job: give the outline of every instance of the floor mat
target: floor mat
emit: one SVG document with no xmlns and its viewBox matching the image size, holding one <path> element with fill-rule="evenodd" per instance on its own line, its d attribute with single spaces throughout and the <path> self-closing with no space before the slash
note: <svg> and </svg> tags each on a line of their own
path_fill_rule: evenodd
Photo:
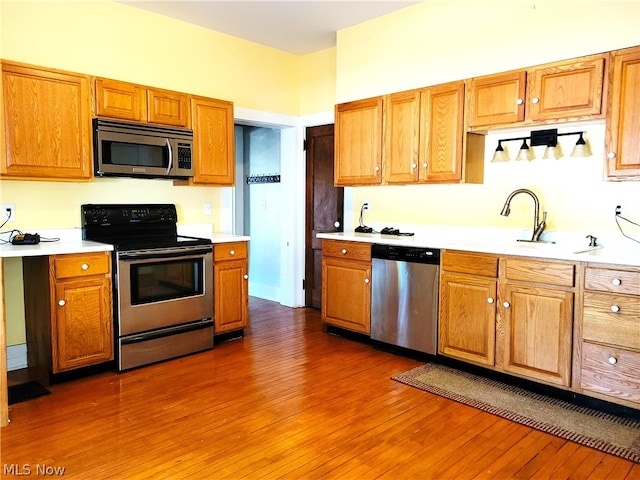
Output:
<svg viewBox="0 0 640 480">
<path fill-rule="evenodd" d="M 36 381 L 32 381 L 25 383 L 8 387 L 8 404 L 10 405 L 22 402 L 40 397 L 51 393 L 49 390 Z"/>
</svg>

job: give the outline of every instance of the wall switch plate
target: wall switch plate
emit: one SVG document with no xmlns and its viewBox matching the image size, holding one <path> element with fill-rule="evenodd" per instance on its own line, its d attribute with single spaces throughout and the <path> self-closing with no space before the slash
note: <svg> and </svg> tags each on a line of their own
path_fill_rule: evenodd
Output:
<svg viewBox="0 0 640 480">
<path fill-rule="evenodd" d="M 204 215 L 210 216 L 212 213 L 212 204 L 209 202 L 205 202 L 203 207 L 203 211 Z"/>
<path fill-rule="evenodd" d="M 9 222 L 15 222 L 16 220 L 16 211 L 15 204 L 11 204 L 7 203 L 8 204 L 2 204 L 2 208 L 1 213 L 2 222 L 4 222 L 8 219 Z"/>
</svg>

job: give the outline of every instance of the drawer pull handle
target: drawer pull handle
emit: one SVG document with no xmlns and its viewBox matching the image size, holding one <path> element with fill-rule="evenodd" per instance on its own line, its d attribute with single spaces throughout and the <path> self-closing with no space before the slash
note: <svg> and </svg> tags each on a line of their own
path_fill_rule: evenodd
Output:
<svg viewBox="0 0 640 480">
<path fill-rule="evenodd" d="M 623 283 L 622 282 L 620 279 L 616 278 L 612 280 L 612 284 L 615 286 L 619 286 Z"/>
<path fill-rule="evenodd" d="M 246 274 L 242 277 L 246 280 L 249 278 L 247 274 Z"/>
<path fill-rule="evenodd" d="M 617 305 L 612 305 L 610 309 L 611 309 L 611 312 L 616 313 L 618 313 L 620 311 L 620 307 Z"/>
<path fill-rule="evenodd" d="M 364 281 L 365 284 L 369 284 L 370 281 L 367 277 Z"/>
<path fill-rule="evenodd" d="M 347 250 L 346 249 L 342 249 L 342 254 L 347 254 Z"/>
<path fill-rule="evenodd" d="M 235 250 L 231 249 L 233 250 L 230 250 L 230 255 L 233 255 L 231 256 L 235 255 Z"/>
<path fill-rule="evenodd" d="M 612 365 L 615 365 L 617 363 L 617 359 L 615 357 L 611 356 L 608 358 L 608 362 Z"/>
<path fill-rule="evenodd" d="M 494 299 L 492 297 L 488 297 L 487 299 L 487 303 L 492 304 L 494 303 Z"/>
<path fill-rule="evenodd" d="M 510 303 L 505 301 L 504 303 L 503 301 L 503 304 L 504 308 L 508 308 L 510 307 Z"/>
<path fill-rule="evenodd" d="M 84 263 L 81 265 L 81 269 L 86 271 L 87 269 L 88 271 L 89 265 L 85 263 Z"/>
<path fill-rule="evenodd" d="M 66 301 L 64 300 L 59 300 L 58 303 L 59 306 L 64 306 L 66 303 Z"/>
</svg>

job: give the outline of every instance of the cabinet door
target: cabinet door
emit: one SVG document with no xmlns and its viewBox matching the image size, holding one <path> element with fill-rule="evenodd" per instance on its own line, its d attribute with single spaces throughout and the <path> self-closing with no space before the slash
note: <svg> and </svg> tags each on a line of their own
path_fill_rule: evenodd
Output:
<svg viewBox="0 0 640 480">
<path fill-rule="evenodd" d="M 603 55 L 596 57 L 590 57 L 576 61 L 557 63 L 552 64 L 546 67 L 533 70 L 528 74 L 527 103 L 527 117 L 534 121 L 572 118 L 576 120 L 598 116 L 602 113 L 603 87 L 605 59 Z"/>
<path fill-rule="evenodd" d="M 501 292 L 501 315 L 503 319 L 504 337 L 504 347 L 503 369 L 516 374 L 564 386 L 570 386 L 571 375 L 573 310 L 574 293 L 570 291 L 523 286 L 506 283 Z"/>
<path fill-rule="evenodd" d="M 371 293 L 370 289 L 371 263 L 367 262 L 337 259 L 330 257 L 323 257 L 322 274 L 322 320 L 326 323 L 365 334 L 370 334 L 370 315 Z"/>
<path fill-rule="evenodd" d="M 525 107 L 524 103 L 526 84 L 526 71 L 516 71 L 507 73 L 471 79 L 469 83 L 469 93 L 467 100 L 468 122 L 469 126 L 480 126 L 505 124 L 523 121 L 525 117 Z"/>
<path fill-rule="evenodd" d="M 419 167 L 418 168 L 419 147 L 420 117 L 420 90 L 392 94 L 385 98 L 384 125 L 384 140 L 383 163 L 385 171 L 385 178 L 388 183 L 409 183 L 418 181 Z"/>
<path fill-rule="evenodd" d="M 439 352 L 445 355 L 483 365 L 494 366 L 496 315 L 496 281 L 488 278 L 443 273 L 441 277 L 440 292 L 439 323 Z"/>
<path fill-rule="evenodd" d="M 381 96 L 375 98 L 362 100 L 336 105 L 335 110 L 335 155 L 334 182 L 336 186 L 371 185 L 380 184 L 382 179 L 382 157 L 383 101 Z"/>
<path fill-rule="evenodd" d="M 420 172 L 420 181 L 432 183 L 447 183 L 460 182 L 462 178 L 462 161 L 464 90 L 464 82 L 460 81 L 436 86 L 423 90 L 421 97 L 421 117 Z"/>
<path fill-rule="evenodd" d="M 6 161 L 0 162 L 0 174 L 9 177 L 72 180 L 89 180 L 92 176 L 91 127 L 90 113 L 91 109 L 89 78 L 83 75 L 50 70 L 6 62 L 2 62 L 2 80 L 4 107 L 4 148 L 6 152 Z"/>
<path fill-rule="evenodd" d="M 194 139 L 194 145 L 195 173 L 193 183 L 234 186 L 235 179 L 233 103 L 229 102 L 206 98 L 194 97 L 191 104 Z"/>
<path fill-rule="evenodd" d="M 144 87 L 129 83 L 110 79 L 96 78 L 95 83 L 96 111 L 96 116 L 142 122 L 146 122 L 147 116 L 147 105 L 146 90 Z"/>
<path fill-rule="evenodd" d="M 101 277 L 89 278 L 84 278 L 77 280 L 61 281 L 55 283 L 52 308 L 54 312 L 52 326 L 52 339 L 53 373 L 96 364 L 113 359 L 113 344 L 111 302 L 111 283 L 110 278 Z"/>
<path fill-rule="evenodd" d="M 181 93 L 163 90 L 149 88 L 147 91 L 147 100 L 148 122 L 152 123 L 182 127 L 186 128 L 190 126 L 190 112 L 189 95 Z"/>
<path fill-rule="evenodd" d="M 247 259 L 218 262 L 214 264 L 214 308 L 215 332 L 220 333 L 245 328 L 248 323 L 248 270 Z"/>
<path fill-rule="evenodd" d="M 614 52 L 613 77 L 610 105 L 608 110 L 607 121 L 606 149 L 607 155 L 607 172 L 610 180 L 640 180 L 640 116 L 637 111 L 640 104 L 640 47 Z"/>
</svg>

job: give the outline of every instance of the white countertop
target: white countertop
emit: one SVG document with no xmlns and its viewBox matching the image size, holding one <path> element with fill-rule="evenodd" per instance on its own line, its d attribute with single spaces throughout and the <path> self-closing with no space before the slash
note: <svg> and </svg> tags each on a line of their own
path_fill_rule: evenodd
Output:
<svg viewBox="0 0 640 480">
<path fill-rule="evenodd" d="M 486 229 L 467 228 L 463 229 L 431 227 L 421 232 L 416 232 L 414 236 L 402 236 L 348 232 L 316 234 L 318 238 L 414 247 L 460 250 L 487 253 L 586 262 L 614 264 L 628 266 L 640 266 L 640 246 L 601 246 L 594 248 L 588 247 L 588 240 L 582 235 L 559 235 L 555 243 L 532 243 L 517 241 L 518 237 L 509 232 L 505 235 L 501 234 L 486 236 Z"/>
<path fill-rule="evenodd" d="M 9 243 L 0 243 L 0 258 L 39 256 L 107 251 L 113 251 L 113 245 L 83 240 L 81 229 L 72 229 L 48 230 L 35 230 L 31 229 L 29 233 L 39 233 L 41 237 L 40 243 L 36 245 L 13 245 Z M 198 225 L 194 226 L 178 226 L 179 234 L 197 236 L 204 238 L 211 238 L 212 243 L 225 243 L 239 241 L 249 241 L 251 237 L 245 236 L 217 233 L 212 233 L 210 225 L 208 230 L 204 227 Z M 3 235 L 2 240 L 8 240 Z"/>
</svg>

